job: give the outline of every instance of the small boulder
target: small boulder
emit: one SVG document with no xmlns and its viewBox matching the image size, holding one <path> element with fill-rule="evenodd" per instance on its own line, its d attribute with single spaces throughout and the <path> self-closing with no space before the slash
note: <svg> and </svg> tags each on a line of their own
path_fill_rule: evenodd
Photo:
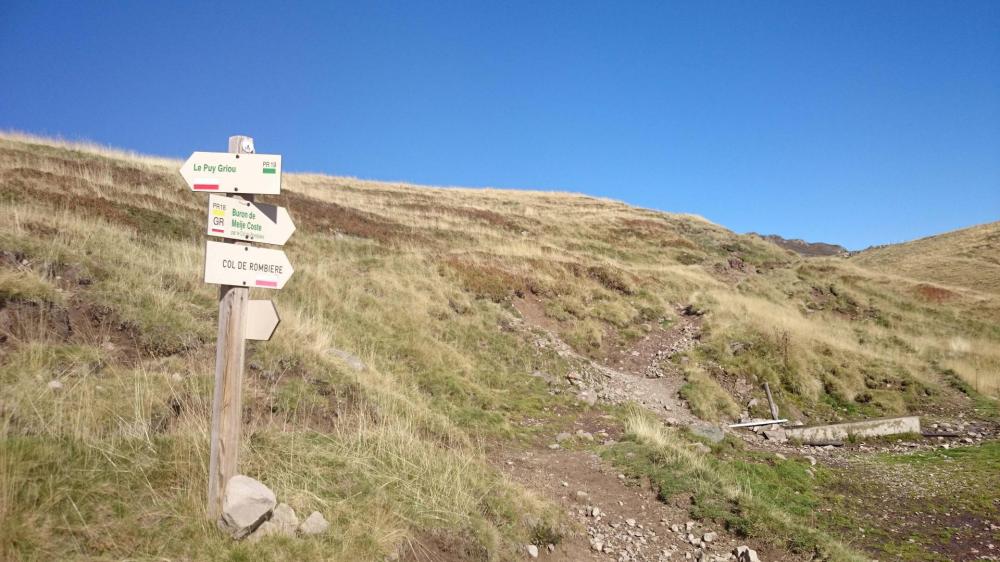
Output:
<svg viewBox="0 0 1000 562">
<path fill-rule="evenodd" d="M 279 503 L 273 511 L 272 518 L 268 521 L 278 527 L 279 534 L 290 536 L 294 536 L 299 526 L 300 522 L 293 509 L 288 505 L 284 503 Z"/>
<path fill-rule="evenodd" d="M 257 529 L 262 523 L 268 519 L 276 504 L 275 494 L 267 486 L 252 478 L 242 475 L 234 475 L 227 483 L 223 497 L 222 515 L 218 522 L 218 527 L 238 540 L 245 537 Z"/>
<path fill-rule="evenodd" d="M 534 559 L 538 558 L 539 552 L 537 545 L 527 545 L 527 552 L 530 558 Z"/>
<path fill-rule="evenodd" d="M 761 562 L 756 552 L 745 545 L 742 545 L 733 550 L 733 554 L 736 556 L 737 562 Z"/>
<path fill-rule="evenodd" d="M 721 442 L 725 437 L 723 429 L 717 426 L 705 424 L 697 424 L 689 426 L 689 429 L 693 434 L 708 440 L 713 443 Z"/>
<path fill-rule="evenodd" d="M 572 438 L 571 434 L 567 432 L 561 432 L 556 435 L 556 441 L 560 443 L 564 441 L 568 440 Z"/>
<path fill-rule="evenodd" d="M 715 532 L 708 532 L 703 535 L 702 540 L 707 543 L 710 542 L 715 541 L 718 536 L 719 535 Z"/>
<path fill-rule="evenodd" d="M 711 448 L 703 443 L 699 442 L 691 443 L 691 447 L 695 450 L 703 454 L 709 454 L 712 452 Z"/>
<path fill-rule="evenodd" d="M 815 457 L 806 455 L 808 456 L 806 456 L 802 457 L 810 463 L 810 466 L 814 466 L 818 463 Z"/>
<path fill-rule="evenodd" d="M 279 535 L 280 533 L 278 525 L 269 520 L 262 523 L 256 530 L 246 537 L 246 542 L 251 543 L 255 543 L 267 536 Z"/>
<path fill-rule="evenodd" d="M 329 528 L 329 524 L 321 513 L 314 511 L 299 525 L 298 530 L 301 535 L 315 535 L 323 533 Z"/>
<path fill-rule="evenodd" d="M 787 436 L 785 430 L 779 428 L 777 429 L 771 429 L 763 431 L 763 435 L 767 440 L 774 441 L 779 443 L 783 443 L 787 441 Z"/>
<path fill-rule="evenodd" d="M 263 523 L 251 534 L 245 539 L 249 542 L 254 543 L 267 536 L 279 536 L 294 537 L 297 529 L 299 525 L 299 521 L 292 508 L 286 504 L 282 503 L 273 509 L 271 518 Z"/>
<path fill-rule="evenodd" d="M 54 391 L 59 391 L 63 389 L 63 385 L 60 381 L 56 380 L 51 380 L 47 385 L 47 389 Z"/>
</svg>

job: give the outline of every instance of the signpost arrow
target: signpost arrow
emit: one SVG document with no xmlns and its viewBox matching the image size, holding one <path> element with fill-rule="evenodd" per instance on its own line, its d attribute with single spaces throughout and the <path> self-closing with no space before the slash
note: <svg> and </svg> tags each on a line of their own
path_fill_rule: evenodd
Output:
<svg viewBox="0 0 1000 562">
<path fill-rule="evenodd" d="M 284 252 L 279 250 L 212 241 L 207 241 L 205 267 L 205 282 L 230 286 L 281 289 L 292 275 L 294 271 Z"/>
<path fill-rule="evenodd" d="M 258 203 L 220 195 L 210 195 L 209 200 L 207 226 L 207 235 L 270 244 L 283 245 L 295 230 L 295 226 L 285 208 L 273 205 Z"/>
<path fill-rule="evenodd" d="M 281 156 L 250 153 L 234 153 L 194 152 L 183 165 L 180 172 L 192 191 L 203 191 L 221 193 L 260 194 L 280 194 L 281 178 Z"/>
<path fill-rule="evenodd" d="M 247 321 L 245 331 L 245 338 L 249 340 L 264 341 L 269 341 L 280 321 L 280 319 L 273 301 L 269 300 L 248 300 Z"/>
</svg>

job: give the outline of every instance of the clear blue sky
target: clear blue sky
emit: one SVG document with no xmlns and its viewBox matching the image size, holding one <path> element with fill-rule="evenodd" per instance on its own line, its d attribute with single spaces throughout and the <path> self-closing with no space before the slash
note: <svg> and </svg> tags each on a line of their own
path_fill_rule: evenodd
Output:
<svg viewBox="0 0 1000 562">
<path fill-rule="evenodd" d="M 0 26 L 0 127 L 98 142 L 147 153 L 184 157 L 192 150 L 224 150 L 228 134 L 253 134 L 260 152 L 282 152 L 287 169 L 441 185 L 514 187 L 579 191 L 664 210 L 697 213 L 739 232 L 756 231 L 840 243 L 852 248 L 904 240 L 1000 218 L 1000 1 L 898 2 L 454 2 L 328 3 L 288 2 L 28 2 L 5 0 Z"/>
</svg>

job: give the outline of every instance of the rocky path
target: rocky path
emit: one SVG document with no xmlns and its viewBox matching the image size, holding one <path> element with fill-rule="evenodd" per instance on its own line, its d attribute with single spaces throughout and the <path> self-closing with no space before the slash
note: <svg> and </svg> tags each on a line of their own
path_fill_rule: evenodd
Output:
<svg viewBox="0 0 1000 562">
<path fill-rule="evenodd" d="M 574 420 L 573 430 L 542 436 L 531 446 L 500 449 L 493 454 L 496 463 L 508 476 L 565 509 L 575 528 L 556 545 L 525 545 L 524 557 L 556 561 L 600 560 L 605 561 L 648 561 L 691 560 L 712 561 L 753 559 L 747 545 L 720 528 L 709 528 L 688 518 L 689 505 L 670 504 L 660 501 L 648 481 L 630 480 L 585 447 L 592 440 L 611 443 L 618 439 L 620 430 L 610 418 L 584 415 Z M 634 402 L 645 407 L 669 424 L 700 424 L 677 393 L 684 382 L 680 369 L 671 367 L 669 359 L 696 346 L 700 333 L 700 317 L 682 315 L 670 328 L 655 328 L 629 348 L 617 350 L 601 363 L 577 353 L 541 322 L 530 323 L 532 312 L 529 307 L 519 307 L 524 318 L 513 319 L 514 327 L 530 334 L 539 349 L 550 349 L 578 366 L 567 377 L 571 389 L 582 402 L 617 404 Z M 781 560 L 782 553 L 770 552 L 760 545 L 749 545 L 765 560 Z M 566 389 L 562 381 L 548 380 L 556 393 Z M 735 553 L 742 547 L 742 559 Z M 535 375 L 550 378 L 544 372 Z"/>
<path fill-rule="evenodd" d="M 515 319 L 515 326 L 532 334 L 536 346 L 541 349 L 551 349 L 560 356 L 572 360 L 579 367 L 567 376 L 582 401 L 593 404 L 599 401 L 610 404 L 634 402 L 645 407 L 669 424 L 690 424 L 699 422 L 677 395 L 684 381 L 680 368 L 670 368 L 668 360 L 697 346 L 701 328 L 700 317 L 683 315 L 668 329 L 657 327 L 627 349 L 616 350 L 602 363 L 579 354 L 543 324 L 529 324 L 527 320 Z M 521 312 L 527 318 L 531 317 L 530 309 Z"/>
<path fill-rule="evenodd" d="M 688 520 L 690 504 L 661 502 L 647 481 L 628 480 L 588 448 L 589 439 L 610 444 L 621 437 L 613 419 L 582 413 L 568 432 L 564 426 L 560 434 L 541 434 L 534 444 L 496 451 L 495 463 L 510 477 L 562 507 L 575 526 L 555 545 L 525 545 L 524 558 L 559 561 L 582 560 L 652 561 L 685 560 L 738 560 L 735 549 L 748 546 L 723 530 Z M 577 353 L 557 336 L 553 327 L 535 317 L 530 307 L 518 307 L 523 317 L 512 320 L 516 328 L 525 331 L 539 348 L 553 350 L 576 366 L 565 381 L 556 381 L 543 372 L 534 374 L 548 379 L 553 393 L 571 392 L 583 402 L 617 404 L 634 402 L 647 408 L 669 425 L 691 426 L 697 433 L 704 428 L 721 433 L 723 429 L 706 425 L 695 417 L 677 394 L 684 383 L 681 367 L 670 359 L 691 349 L 700 343 L 701 318 L 682 314 L 669 328 L 654 328 L 630 347 L 616 350 L 600 363 Z M 881 466 L 867 461 L 873 454 L 918 452 L 980 443 L 1000 437 L 999 425 L 931 418 L 927 430 L 946 432 L 950 436 L 899 442 L 845 443 L 843 447 L 809 447 L 766 438 L 763 429 L 732 432 L 754 449 L 771 451 L 780 457 L 798 457 L 816 465 L 875 474 L 857 467 Z M 993 561 L 1000 545 L 990 541 L 998 529 L 995 522 L 972 518 L 954 524 L 968 544 L 947 550 L 948 555 L 977 556 Z M 895 492 L 881 499 L 879 505 L 902 501 L 908 512 L 921 513 L 909 499 L 918 503 L 922 493 L 917 485 L 898 490 L 896 479 L 886 478 Z M 887 511 L 881 516 L 890 533 L 908 528 L 909 515 Z M 789 553 L 750 542 L 761 560 L 795 560 Z M 866 512 L 879 513 L 876 505 L 865 505 Z M 862 530 L 859 542 L 867 541 Z"/>
<path fill-rule="evenodd" d="M 738 560 L 735 552 L 738 547 L 746 547 L 746 542 L 733 537 L 720 527 L 703 525 L 688 518 L 688 505 L 661 502 L 648 482 L 626 478 L 592 452 L 582 448 L 593 438 L 601 440 L 614 440 L 619 437 L 612 421 L 604 418 L 578 420 L 579 430 L 541 440 L 530 448 L 510 448 L 496 452 L 496 462 L 512 479 L 537 492 L 565 510 L 574 527 L 557 545 L 536 545 L 539 559 L 557 562 L 590 560 L 613 561 L 660 562 L 678 560 L 698 560 L 707 561 Z M 781 554 L 750 544 L 763 560 L 779 560 Z M 557 449 L 545 442 L 561 440 Z M 525 545 L 525 559 L 533 558 Z"/>
</svg>

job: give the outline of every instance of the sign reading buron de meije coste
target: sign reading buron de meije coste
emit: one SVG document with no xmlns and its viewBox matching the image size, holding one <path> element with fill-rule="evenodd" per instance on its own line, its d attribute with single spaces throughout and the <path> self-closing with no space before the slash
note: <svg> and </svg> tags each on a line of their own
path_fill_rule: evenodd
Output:
<svg viewBox="0 0 1000 562">
<path fill-rule="evenodd" d="M 209 198 L 207 225 L 206 233 L 211 236 L 276 245 L 283 245 L 296 229 L 285 207 L 252 202 L 237 198 L 212 194 Z"/>
</svg>

